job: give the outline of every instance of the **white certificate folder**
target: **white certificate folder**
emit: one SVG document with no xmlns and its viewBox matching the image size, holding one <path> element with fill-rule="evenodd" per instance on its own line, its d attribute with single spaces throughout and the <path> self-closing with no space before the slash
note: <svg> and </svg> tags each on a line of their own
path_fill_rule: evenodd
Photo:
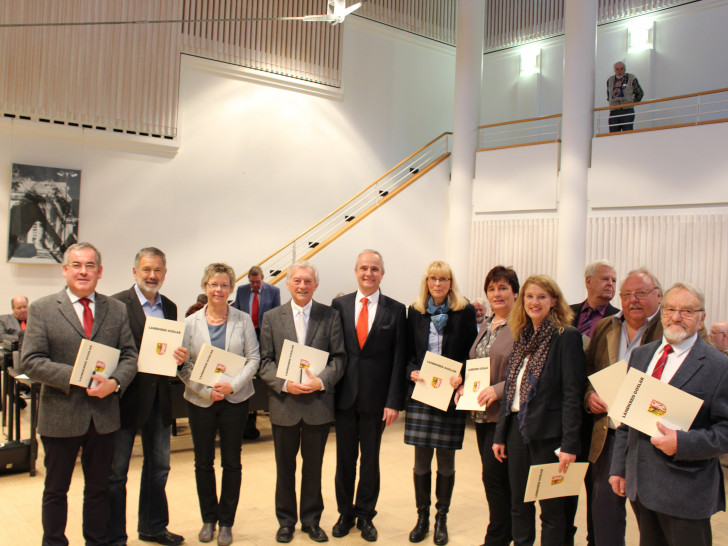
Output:
<svg viewBox="0 0 728 546">
<path fill-rule="evenodd" d="M 659 421 L 668 428 L 687 431 L 690 427 L 702 404 L 702 400 L 662 381 L 652 377 L 634 368 L 630 368 L 609 412 L 610 417 L 623 423 L 650 436 L 663 436 L 658 430 L 656 425 Z"/>
<path fill-rule="evenodd" d="M 466 368 L 465 377 L 463 383 L 463 393 L 458 402 L 456 408 L 459 410 L 470 410 L 483 411 L 486 407 L 478 405 L 478 397 L 481 391 L 490 385 L 490 358 L 484 358 L 466 360 Z"/>
<path fill-rule="evenodd" d="M 174 377 L 177 373 L 178 365 L 173 353 L 177 348 L 181 347 L 185 329 L 185 322 L 175 321 L 147 316 L 139 353 L 138 364 L 138 372 Z"/>
<path fill-rule="evenodd" d="M 120 350 L 87 339 L 83 339 L 80 345 L 72 372 L 70 384 L 86 388 L 92 386 L 92 374 L 98 374 L 108 378 L 113 374 L 117 366 L 120 355 Z"/>
<path fill-rule="evenodd" d="M 425 355 L 419 374 L 420 379 L 425 381 L 417 381 L 412 394 L 413 399 L 441 410 L 447 411 L 454 390 L 450 383 L 450 378 L 459 375 L 463 364 L 428 351 Z"/>
<path fill-rule="evenodd" d="M 282 379 L 299 383 L 304 382 L 308 377 L 304 370 L 309 369 L 314 375 L 318 376 L 325 368 L 328 361 L 329 354 L 330 353 L 289 340 L 284 340 L 278 365 L 276 376 Z"/>
<path fill-rule="evenodd" d="M 559 473 L 559 463 L 552 463 L 530 466 L 524 498 L 524 502 L 579 495 L 589 463 L 570 463 L 567 473 Z"/>
<path fill-rule="evenodd" d="M 203 344 L 193 367 L 190 378 L 194 381 L 212 387 L 220 381 L 226 382 L 230 382 L 237 374 L 241 372 L 246 362 L 246 358 L 241 356 L 215 347 L 209 344 Z"/>
</svg>

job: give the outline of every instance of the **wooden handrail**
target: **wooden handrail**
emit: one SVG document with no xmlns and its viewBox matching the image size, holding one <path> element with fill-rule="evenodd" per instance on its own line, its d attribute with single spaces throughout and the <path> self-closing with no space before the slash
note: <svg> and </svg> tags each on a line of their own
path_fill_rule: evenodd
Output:
<svg viewBox="0 0 728 546">
<path fill-rule="evenodd" d="M 333 242 L 344 233 L 372 213 L 382 205 L 390 200 L 445 160 L 450 157 L 450 153 L 446 152 L 420 171 L 380 200 L 380 201 L 372 205 L 366 210 L 358 214 L 352 221 L 347 223 L 300 258 L 301 261 L 309 259 Z M 269 281 L 270 284 L 275 284 L 286 277 L 289 268 L 287 267 Z"/>
<path fill-rule="evenodd" d="M 496 150 L 520 147 L 537 145 L 551 143 L 558 143 L 562 141 L 559 139 L 554 139 L 552 140 L 543 141 L 524 143 L 499 146 L 486 148 L 481 148 L 475 151 L 479 152 L 490 151 Z"/>
<path fill-rule="evenodd" d="M 503 122 L 492 124 L 480 126 L 479 125 L 478 130 L 494 127 L 508 125 L 512 124 L 529 122 L 550 119 L 555 118 L 562 117 L 562 114 L 553 114 L 553 115 L 522 119 Z"/>
<path fill-rule="evenodd" d="M 423 146 L 408 156 L 381 176 L 323 218 L 274 252 L 262 260 L 256 265 L 260 266 L 274 256 L 317 227 L 332 216 L 340 211 L 358 197 L 374 186 L 380 181 L 422 151 L 440 139 L 447 135 L 452 135 L 452 132 L 445 132 L 440 135 Z M 236 283 L 249 274 L 249 270 L 235 279 Z"/>
<path fill-rule="evenodd" d="M 728 88 L 723 88 L 701 92 L 681 95 L 638 102 L 606 107 L 595 108 L 594 111 L 604 111 L 632 107 L 638 105 L 651 104 L 683 99 L 688 98 L 725 92 L 728 92 Z"/>
</svg>

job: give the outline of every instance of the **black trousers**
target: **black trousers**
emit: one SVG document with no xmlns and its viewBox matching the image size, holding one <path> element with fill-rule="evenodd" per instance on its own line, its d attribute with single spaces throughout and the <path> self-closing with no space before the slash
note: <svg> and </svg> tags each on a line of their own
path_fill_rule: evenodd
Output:
<svg viewBox="0 0 728 546">
<path fill-rule="evenodd" d="M 372 413 L 360 412 L 353 408 L 345 410 L 336 410 L 335 425 L 337 448 L 337 462 L 335 482 L 335 490 L 339 514 L 349 517 L 359 517 L 370 520 L 377 514 L 375 509 L 380 489 L 380 473 L 379 460 L 381 440 L 385 425 L 383 421 L 383 411 Z M 356 470 L 359 458 L 359 481 L 356 485 Z"/>
<path fill-rule="evenodd" d="M 633 130 L 633 124 L 635 117 L 635 112 L 634 108 L 626 108 L 620 109 L 611 110 L 608 121 L 610 133 Z"/>
<path fill-rule="evenodd" d="M 302 473 L 300 499 L 300 520 L 303 525 L 314 527 L 319 525 L 324 506 L 321 490 L 321 477 L 323 458 L 331 423 L 320 425 L 308 425 L 302 421 L 292 426 L 272 425 L 272 430 L 277 473 L 275 497 L 276 516 L 280 526 L 295 526 L 297 521 L 296 484 L 296 458 L 300 448 L 302 459 Z"/>
<path fill-rule="evenodd" d="M 215 523 L 219 522 L 220 526 L 233 527 L 240 493 L 242 468 L 241 463 L 241 449 L 244 429 L 248 414 L 249 402 L 231 403 L 226 400 L 221 400 L 213 403 L 210 407 L 204 408 L 188 402 L 189 422 L 193 441 L 195 461 L 195 473 L 201 516 L 204 523 Z M 222 471 L 221 490 L 218 498 L 216 488 L 216 482 L 214 466 L 215 450 L 215 437 L 219 431 Z"/>
<path fill-rule="evenodd" d="M 611 463 L 615 439 L 615 430 L 609 429 L 602 452 L 596 461 L 591 464 L 587 479 L 591 479 L 591 494 L 587 506 L 593 522 L 593 543 L 597 546 L 624 546 L 626 529 L 626 499 L 614 493 L 609 482 Z"/>
<path fill-rule="evenodd" d="M 684 519 L 656 512 L 646 508 L 637 500 L 631 502 L 638 524 L 640 535 L 640 546 L 712 546 L 712 533 L 710 518 L 697 520 Z"/>
<path fill-rule="evenodd" d="M 506 443 L 506 452 L 508 459 L 508 470 L 511 492 L 512 535 L 515 546 L 530 546 L 534 544 L 536 536 L 535 517 L 535 503 L 523 501 L 530 465 L 553 463 L 559 461 L 554 452 L 560 446 L 561 438 L 532 440 L 526 445 L 518 428 L 517 413 L 512 413 L 508 418 L 509 422 Z M 541 546 L 563 546 L 573 535 L 573 520 L 570 520 L 570 496 L 539 501 L 541 512 Z"/>
<path fill-rule="evenodd" d="M 508 458 L 502 463 L 496 459 L 492 449 L 496 423 L 476 423 L 476 435 L 482 463 L 482 479 L 489 508 L 489 521 L 483 546 L 508 546 L 512 540 L 511 525 L 511 494 L 508 473 Z"/>
<path fill-rule="evenodd" d="M 41 436 L 44 449 L 46 474 L 42 505 L 43 546 L 69 545 L 69 542 L 65 535 L 68 508 L 67 495 L 79 450 L 81 450 L 81 460 L 84 477 L 83 534 L 86 544 L 90 546 L 107 544 L 107 526 L 109 517 L 108 488 L 109 475 L 114 452 L 114 433 L 106 434 L 98 434 L 92 422 L 84 435 L 75 437 L 57 437 Z"/>
</svg>

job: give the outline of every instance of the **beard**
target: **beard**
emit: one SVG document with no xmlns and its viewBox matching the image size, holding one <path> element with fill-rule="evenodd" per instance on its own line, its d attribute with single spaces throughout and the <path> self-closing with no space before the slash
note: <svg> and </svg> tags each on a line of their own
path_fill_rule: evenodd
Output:
<svg viewBox="0 0 728 546">
<path fill-rule="evenodd" d="M 143 292 L 154 294 L 156 295 L 160 289 L 161 283 L 157 282 L 156 284 L 151 284 L 139 279 L 138 284 L 140 288 Z"/>
<path fill-rule="evenodd" d="M 682 342 L 686 340 L 690 335 L 685 327 L 679 324 L 673 323 L 669 323 L 664 330 L 664 336 L 667 341 L 672 344 L 677 344 Z"/>
</svg>

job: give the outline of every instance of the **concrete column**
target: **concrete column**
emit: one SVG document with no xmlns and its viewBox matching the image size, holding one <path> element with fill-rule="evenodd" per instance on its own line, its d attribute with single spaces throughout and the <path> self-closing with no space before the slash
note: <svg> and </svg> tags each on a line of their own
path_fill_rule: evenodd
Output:
<svg viewBox="0 0 728 546">
<path fill-rule="evenodd" d="M 472 191 L 474 175 L 482 75 L 485 3 L 482 0 L 459 0 L 458 5 L 457 37 L 452 154 L 451 160 L 452 172 L 449 193 L 448 260 L 454 271 L 461 289 L 467 292 L 469 272 L 470 244 L 472 221 Z"/>
<path fill-rule="evenodd" d="M 587 196 L 587 179 L 590 160 L 593 125 L 593 107 L 595 83 L 595 63 L 597 0 L 565 0 L 565 49 L 563 91 L 561 159 L 559 180 L 558 203 L 557 281 L 569 303 L 575 303 L 583 297 L 584 289 L 583 271 L 586 264 L 586 234 L 588 205 Z"/>
</svg>

